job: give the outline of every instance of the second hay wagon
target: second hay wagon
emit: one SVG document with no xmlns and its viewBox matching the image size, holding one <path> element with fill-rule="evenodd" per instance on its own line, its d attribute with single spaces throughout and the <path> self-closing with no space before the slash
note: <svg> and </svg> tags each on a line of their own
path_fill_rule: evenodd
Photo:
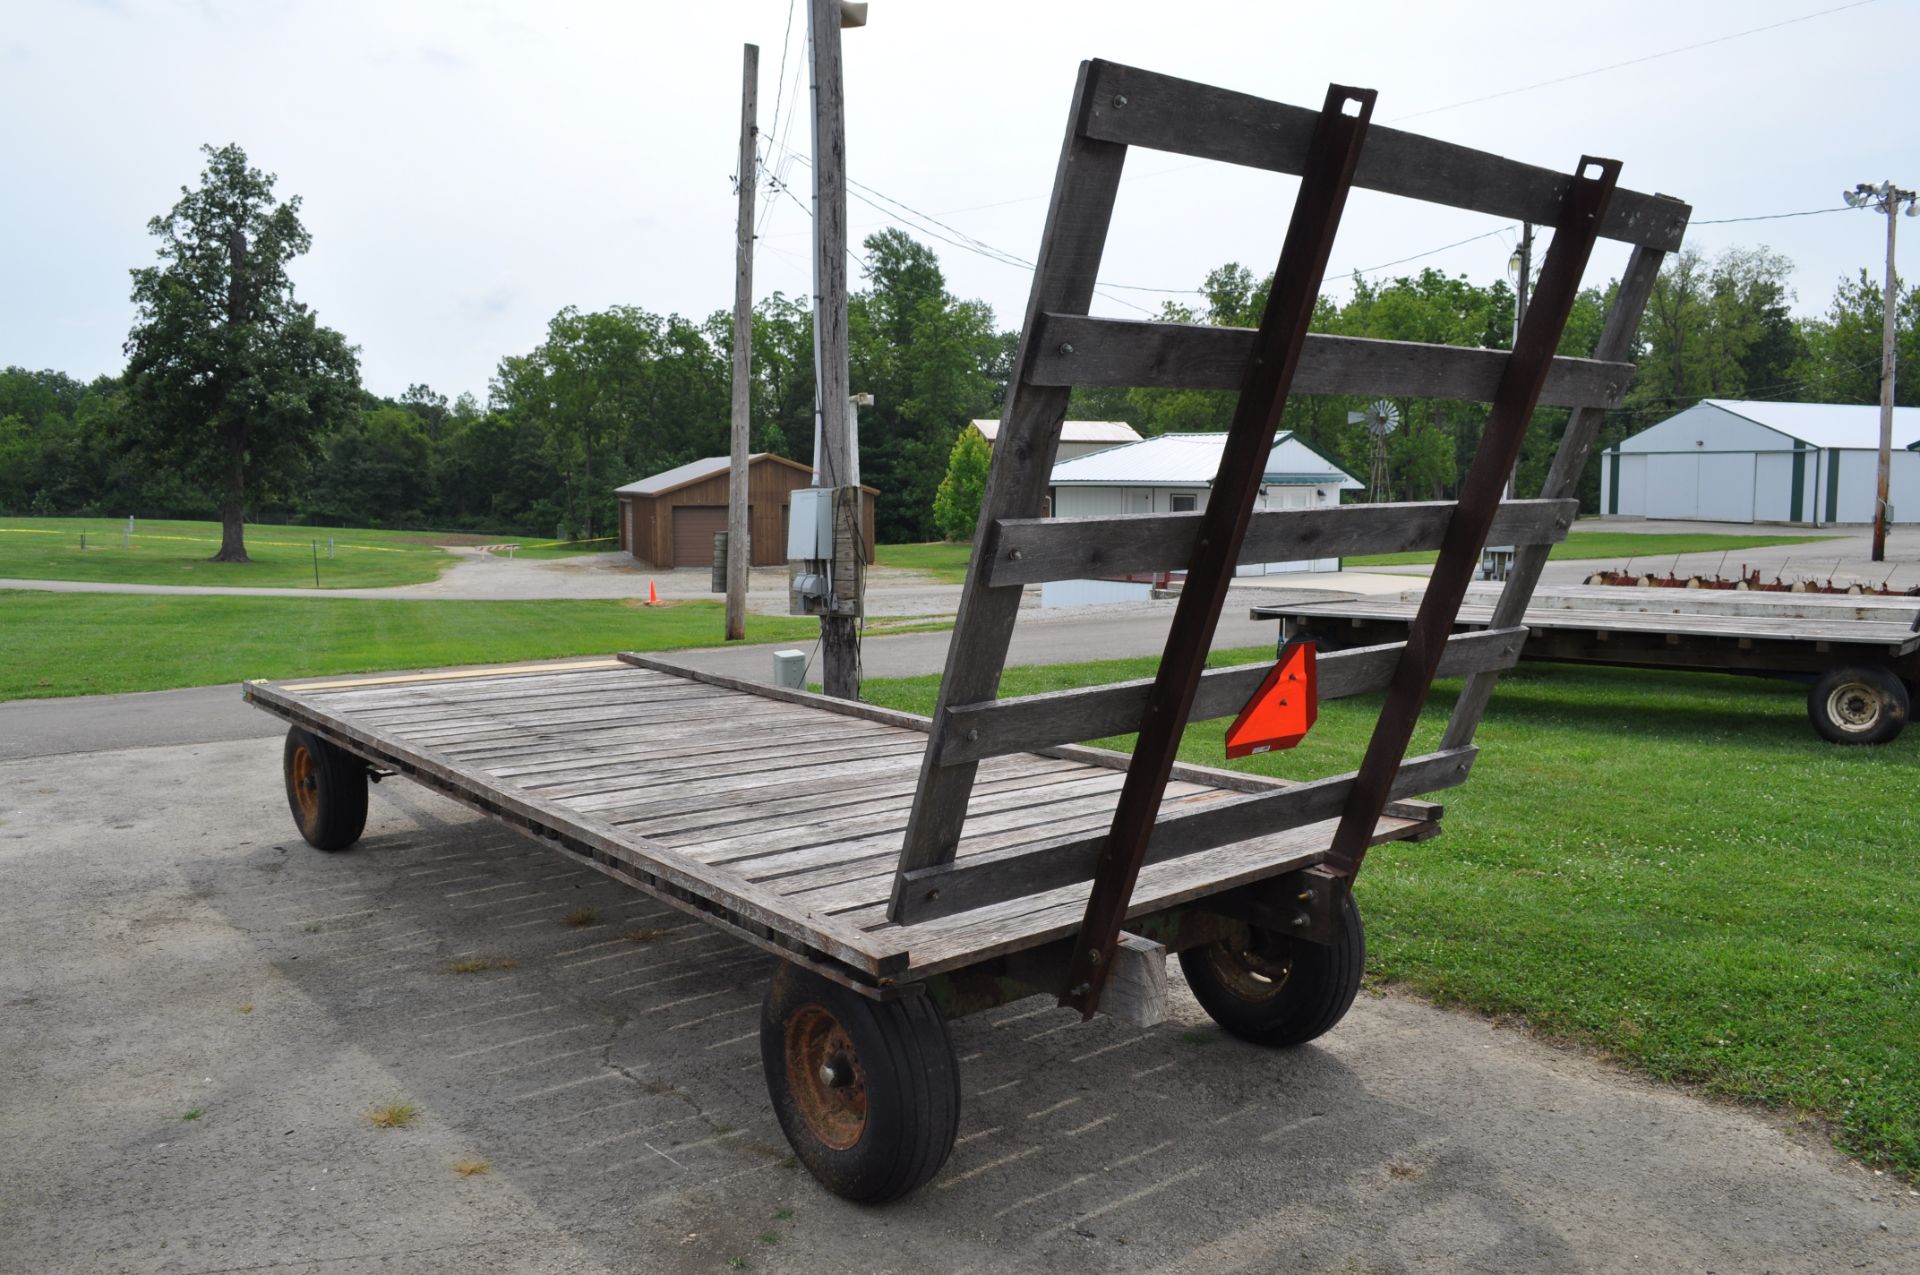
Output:
<svg viewBox="0 0 1920 1275">
<path fill-rule="evenodd" d="M 1689 211 L 1678 201 L 1616 189 L 1617 164 L 1585 158 L 1572 176 L 1371 125 L 1372 92 L 1335 86 L 1317 112 L 1096 60 L 1082 66 L 938 704 L 930 718 L 714 676 L 641 654 L 598 665 L 246 686 L 251 702 L 291 723 L 284 756 L 288 804 L 304 837 L 323 850 L 345 849 L 365 825 L 369 779 L 399 773 L 549 842 L 555 850 L 701 918 L 777 957 L 761 1020 L 762 1058 L 774 1110 L 800 1161 L 835 1193 L 864 1202 L 896 1199 L 934 1176 L 955 1143 L 961 1091 L 947 1020 L 1034 994 L 1148 1023 L 1163 1013 L 1169 951 L 1204 1009 L 1232 1034 L 1261 1045 L 1296 1045 L 1328 1031 L 1352 1005 L 1364 963 L 1364 931 L 1351 888 L 1370 845 L 1436 835 L 1443 810 L 1415 797 L 1464 782 L 1477 755 L 1471 738 L 1497 674 L 1520 656 L 1520 618 L 1547 549 L 1573 521 L 1571 490 L 1604 410 L 1619 403 L 1632 370 L 1623 360 L 1663 255 L 1678 246 Z M 1380 718 L 1358 770 L 1303 784 L 1178 763 L 1175 754 L 1186 723 L 1231 714 L 1267 679 L 1267 665 L 1206 670 L 1206 656 L 1236 563 L 1415 549 L 1441 551 L 1426 598 L 1405 642 L 1319 659 L 1321 698 L 1386 690 Z M 1307 327 L 1352 186 L 1556 227 L 1537 292 L 1512 352 L 1309 335 Z M 1298 175 L 1302 182 L 1259 329 L 1100 319 L 1088 313 L 1124 158 L 1136 146 Z M 1262 464 L 1290 393 L 1456 398 L 1492 404 L 1460 500 L 1253 513 Z M 1238 390 L 1220 473 L 1203 512 L 1071 519 L 1041 517 L 1061 423 L 1074 384 Z M 1188 573 L 1156 678 L 1039 696 L 996 698 L 1022 590 L 1044 580 L 1174 568 Z M 1634 245 L 1594 360 L 1554 356 L 1596 238 Z M 1574 408 L 1541 500 L 1500 501 L 1537 404 Z M 1450 636 L 1463 593 L 1487 541 L 1523 546 L 1486 630 Z M 1415 722 L 1436 674 L 1469 676 L 1439 751 L 1406 756 Z M 1137 731 L 1131 755 L 1077 742 Z"/>
</svg>

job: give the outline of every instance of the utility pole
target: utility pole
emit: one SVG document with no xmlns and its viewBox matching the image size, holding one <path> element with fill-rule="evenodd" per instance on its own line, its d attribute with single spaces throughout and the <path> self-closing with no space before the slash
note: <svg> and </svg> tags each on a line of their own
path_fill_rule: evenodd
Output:
<svg viewBox="0 0 1920 1275">
<path fill-rule="evenodd" d="M 1514 328 L 1511 348 L 1516 347 L 1526 309 L 1530 284 L 1530 272 L 1533 236 L 1531 222 L 1523 222 L 1521 240 L 1509 260 L 1509 269 L 1516 272 Z M 1511 500 L 1515 498 L 1516 469 L 1508 475 L 1505 498 Z"/>
<path fill-rule="evenodd" d="M 861 526 L 855 458 L 850 445 L 846 258 L 847 248 L 844 109 L 840 28 L 864 25 L 866 6 L 838 0 L 807 0 L 812 53 L 813 134 L 812 155 L 814 247 L 814 341 L 816 384 L 816 481 L 829 488 L 852 490 L 850 527 L 837 507 L 834 522 L 837 558 L 842 558 L 840 539 L 857 537 Z M 823 689 L 828 695 L 858 700 L 861 677 L 857 624 L 859 571 L 855 569 L 851 613 L 822 615 Z M 836 594 L 844 582 L 835 581 Z"/>
<path fill-rule="evenodd" d="M 748 547 L 750 398 L 754 197 L 757 180 L 757 88 L 758 46 L 744 45 L 742 106 L 738 176 L 738 211 L 731 397 L 731 425 L 726 583 L 725 641 L 743 640 L 749 556 Z"/>
<path fill-rule="evenodd" d="M 1895 345 L 1896 325 L 1895 220 L 1904 202 L 1906 215 L 1916 216 L 1916 193 L 1883 181 L 1877 187 L 1862 183 L 1842 196 L 1851 207 L 1873 206 L 1887 218 L 1887 242 L 1883 294 L 1882 362 L 1880 382 L 1880 431 L 1874 524 L 1871 560 L 1884 562 L 1889 510 L 1892 432 L 1896 363 Z"/>
</svg>

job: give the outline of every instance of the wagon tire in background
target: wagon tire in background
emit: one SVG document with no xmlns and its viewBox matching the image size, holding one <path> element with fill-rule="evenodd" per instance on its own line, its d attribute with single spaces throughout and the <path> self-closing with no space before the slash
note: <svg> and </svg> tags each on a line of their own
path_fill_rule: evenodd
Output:
<svg viewBox="0 0 1920 1275">
<path fill-rule="evenodd" d="M 782 960 L 776 968 L 763 1003 L 760 1038 L 765 1079 L 777 1119 L 801 1163 L 832 1193 L 856 1202 L 881 1203 L 900 1198 L 930 1180 L 947 1160 L 957 1134 L 960 1099 L 959 1072 L 944 1018 L 927 996 L 913 992 L 892 1001 L 874 1001 L 807 969 Z"/>
<path fill-rule="evenodd" d="M 1312 943 L 1274 931 L 1248 927 L 1246 940 L 1226 939 L 1180 951 L 1181 970 L 1201 1007 L 1229 1034 L 1265 1046 L 1293 1046 L 1313 1040 L 1335 1026 L 1350 1008 L 1360 987 L 1365 955 L 1364 933 L 1357 905 L 1349 893 L 1344 904 L 1342 936 L 1333 944 Z"/>
<path fill-rule="evenodd" d="M 1872 745 L 1890 742 L 1901 733 L 1910 715 L 1911 697 L 1905 684 L 1889 669 L 1875 665 L 1840 666 L 1823 672 L 1814 682 L 1808 696 L 1808 713 L 1814 729 L 1822 738 L 1834 743 Z"/>
<path fill-rule="evenodd" d="M 290 811 L 303 838 L 317 849 L 330 852 L 344 849 L 359 839 L 366 824 L 368 796 L 368 777 L 365 763 L 355 756 L 297 726 L 289 729 L 283 753 L 283 772 Z"/>
</svg>

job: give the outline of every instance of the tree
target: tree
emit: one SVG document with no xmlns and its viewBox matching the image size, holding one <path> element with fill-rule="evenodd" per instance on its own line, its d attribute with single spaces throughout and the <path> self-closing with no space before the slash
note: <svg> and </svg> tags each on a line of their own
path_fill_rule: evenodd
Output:
<svg viewBox="0 0 1920 1275">
<path fill-rule="evenodd" d="M 191 483 L 217 495 L 224 534 L 215 561 L 248 562 L 242 529 L 248 502 L 287 494 L 317 457 L 322 437 L 354 408 L 358 385 L 356 353 L 339 333 L 321 326 L 308 308 L 296 300 L 286 266 L 312 244 L 298 217 L 299 197 L 274 203 L 274 177 L 251 167 L 242 148 L 203 146 L 208 161 L 199 189 L 182 188 L 182 198 L 167 214 L 150 220 L 148 230 L 160 240 L 160 264 L 131 271 L 138 317 L 126 343 L 129 393 L 138 410 L 146 448 L 155 460 L 176 469 Z"/>
<path fill-rule="evenodd" d="M 983 302 L 960 300 L 948 292 L 934 252 L 899 230 L 889 228 L 865 239 L 868 287 L 849 299 L 850 368 L 853 391 L 874 393 L 876 406 L 860 411 L 861 479 L 880 490 L 876 519 L 878 539 L 891 543 L 927 540 L 938 532 L 934 507 L 938 484 L 956 437 L 970 419 L 988 416 L 1002 393 L 1007 344 L 995 327 L 992 311 Z"/>
<path fill-rule="evenodd" d="M 950 452 L 947 470 L 936 491 L 933 506 L 934 520 L 942 536 L 950 542 L 971 539 L 983 499 L 990 462 L 990 447 L 978 430 L 968 427 L 960 429 Z"/>
</svg>

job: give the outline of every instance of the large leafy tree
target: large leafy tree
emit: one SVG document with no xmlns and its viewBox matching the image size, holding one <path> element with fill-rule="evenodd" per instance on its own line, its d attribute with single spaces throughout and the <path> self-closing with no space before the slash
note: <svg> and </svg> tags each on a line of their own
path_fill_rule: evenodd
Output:
<svg viewBox="0 0 1920 1275">
<path fill-rule="evenodd" d="M 218 500 L 224 532 L 216 561 L 247 562 L 243 526 L 249 503 L 290 495 L 319 454 L 323 435 L 355 410 L 358 381 L 356 353 L 339 333 L 320 325 L 311 311 L 296 299 L 286 267 L 312 243 L 298 216 L 299 197 L 274 202 L 274 177 L 250 166 L 242 148 L 203 146 L 208 161 L 198 189 L 186 189 L 171 211 L 150 221 L 149 230 L 159 241 L 159 264 L 134 270 L 132 294 L 139 315 L 126 343 L 128 392 L 145 452 Z"/>
<path fill-rule="evenodd" d="M 849 300 L 851 389 L 875 394 L 875 406 L 860 410 L 861 479 L 879 490 L 875 528 L 882 542 L 925 541 L 938 534 L 934 511 L 935 497 L 957 435 L 970 419 L 993 413 L 1001 395 L 1008 345 L 995 327 L 992 312 L 983 302 L 959 299 L 949 292 L 933 250 L 891 227 L 864 240 L 868 286 Z"/>
</svg>

